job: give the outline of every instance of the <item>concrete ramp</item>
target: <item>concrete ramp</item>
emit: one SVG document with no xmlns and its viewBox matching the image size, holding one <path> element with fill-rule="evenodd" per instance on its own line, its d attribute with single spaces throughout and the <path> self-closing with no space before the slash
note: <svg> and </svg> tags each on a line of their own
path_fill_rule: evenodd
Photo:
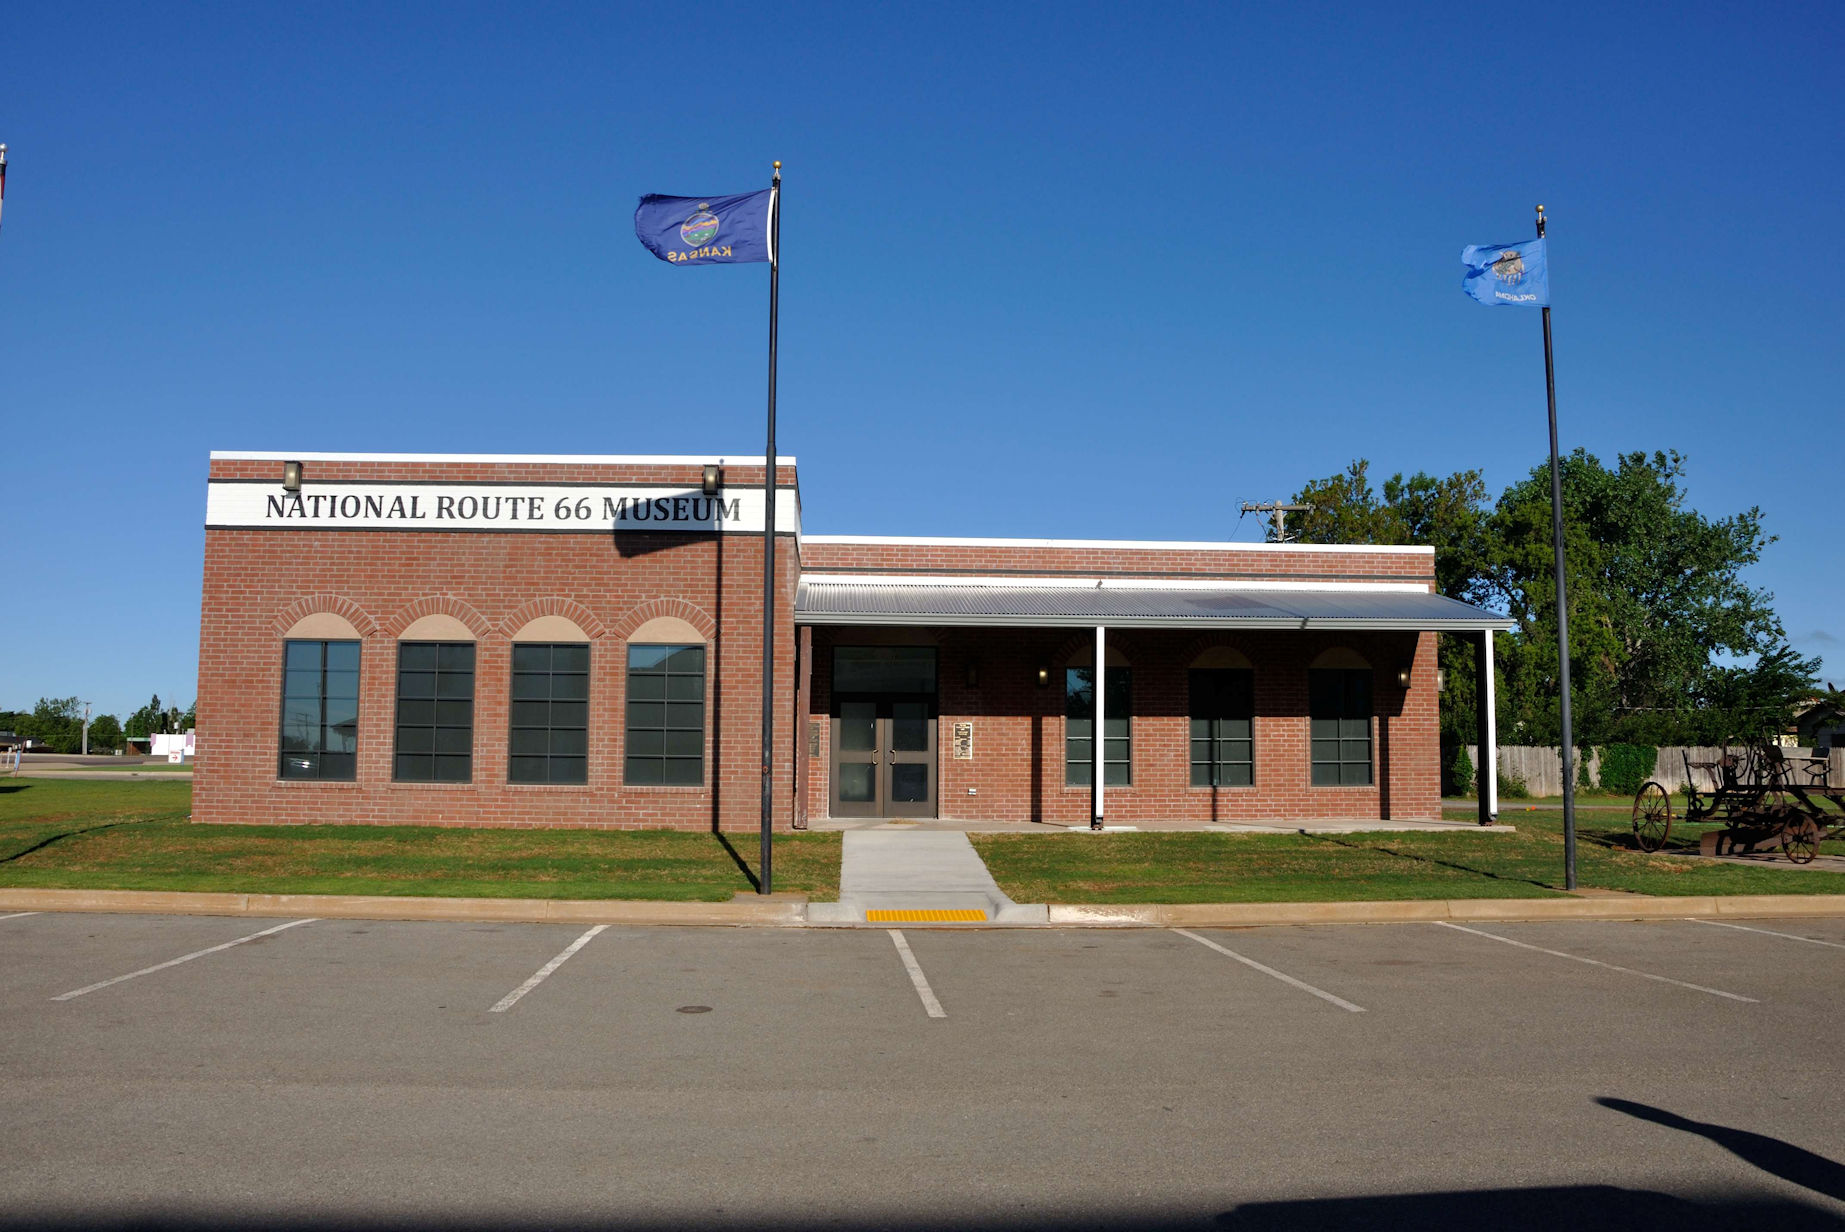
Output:
<svg viewBox="0 0 1845 1232">
<path fill-rule="evenodd" d="M 1042 924 L 1048 921 L 1048 908 L 1042 904 L 1016 904 L 1000 890 L 964 832 L 920 831 L 856 831 L 843 834 L 840 901 L 809 904 L 808 923 L 892 925 L 941 924 Z"/>
</svg>

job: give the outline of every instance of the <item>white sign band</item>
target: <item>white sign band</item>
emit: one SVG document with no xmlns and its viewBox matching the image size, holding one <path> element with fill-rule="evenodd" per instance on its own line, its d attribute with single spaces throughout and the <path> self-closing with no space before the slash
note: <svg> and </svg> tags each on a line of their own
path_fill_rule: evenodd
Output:
<svg viewBox="0 0 1845 1232">
<path fill-rule="evenodd" d="M 269 482 L 214 481 L 208 484 L 206 528 L 348 530 L 558 532 L 595 533 L 626 532 L 761 533 L 765 524 L 765 491 L 760 488 L 724 488 L 712 497 L 695 488 L 625 485 L 490 484 L 326 482 L 306 484 L 296 493 Z M 782 486 L 777 493 L 777 532 L 799 533 L 797 489 Z"/>
</svg>

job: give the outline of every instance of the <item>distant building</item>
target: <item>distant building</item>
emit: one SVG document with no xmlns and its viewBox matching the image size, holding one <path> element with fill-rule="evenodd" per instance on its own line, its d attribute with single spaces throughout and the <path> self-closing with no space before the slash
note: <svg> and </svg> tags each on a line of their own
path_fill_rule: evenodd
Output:
<svg viewBox="0 0 1845 1232">
<path fill-rule="evenodd" d="M 1796 717 L 1795 728 L 1799 745 L 1822 751 L 1837 747 L 1845 747 L 1845 705 L 1826 699 L 1818 699 Z"/>
<path fill-rule="evenodd" d="M 153 756 L 164 757 L 170 762 L 191 762 L 195 752 L 195 732 L 189 731 L 184 733 L 158 733 L 150 737 L 151 744 L 150 751 Z"/>
</svg>

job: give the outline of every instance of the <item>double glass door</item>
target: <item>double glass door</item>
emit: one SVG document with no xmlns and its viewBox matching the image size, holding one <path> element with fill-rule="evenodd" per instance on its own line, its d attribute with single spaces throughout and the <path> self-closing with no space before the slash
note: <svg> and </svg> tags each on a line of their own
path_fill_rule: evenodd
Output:
<svg viewBox="0 0 1845 1232">
<path fill-rule="evenodd" d="M 832 771 L 831 814 L 836 817 L 932 817 L 936 815 L 936 707 L 934 695 L 879 694 L 838 697 L 832 720 Z"/>
</svg>

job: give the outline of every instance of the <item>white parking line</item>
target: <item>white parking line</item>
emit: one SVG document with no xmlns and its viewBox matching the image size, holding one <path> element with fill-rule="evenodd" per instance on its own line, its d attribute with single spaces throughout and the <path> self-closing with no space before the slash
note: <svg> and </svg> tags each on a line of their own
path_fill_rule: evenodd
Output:
<svg viewBox="0 0 1845 1232">
<path fill-rule="evenodd" d="M 1364 1008 L 1265 965 L 1202 936 L 1184 929 L 1172 929 L 1175 933 L 1189 938 L 1240 963 L 1326 1001 L 1350 1012 L 1358 1013 L 1365 1012 Z"/>
<path fill-rule="evenodd" d="M 293 921 L 266 929 L 240 938 L 191 953 L 139 970 L 109 979 L 53 997 L 53 1001 L 67 1001 L 113 985 L 172 967 L 255 940 L 315 921 L 312 917 Z"/>
<path fill-rule="evenodd" d="M 1595 959 L 1549 949 L 1445 921 L 1433 921 L 1441 926 L 1526 949 L 1656 981 L 1706 993 L 1731 1000 L 1753 1004 L 1760 1003 L 1757 999 L 1659 975 L 1640 971 Z"/>
<path fill-rule="evenodd" d="M 28 911 L 26 912 L 20 912 L 4 915 L 0 915 L 0 921 L 21 918 L 38 914 L 39 912 Z"/>
<path fill-rule="evenodd" d="M 542 967 L 521 985 L 499 1001 L 488 1012 L 498 1013 L 508 1010 L 530 991 L 534 989 L 593 938 L 610 926 L 604 924 L 593 926 Z"/>
<path fill-rule="evenodd" d="M 1712 925 L 1800 941 L 1832 948 L 1845 949 L 1845 944 L 1817 939 L 1766 929 L 1745 926 L 1724 922 L 1692 918 L 1690 922 Z"/>
<path fill-rule="evenodd" d="M 934 994 L 919 964 L 900 930 L 888 930 L 928 1016 L 932 1018 L 946 1018 L 946 1012 Z"/>
</svg>

